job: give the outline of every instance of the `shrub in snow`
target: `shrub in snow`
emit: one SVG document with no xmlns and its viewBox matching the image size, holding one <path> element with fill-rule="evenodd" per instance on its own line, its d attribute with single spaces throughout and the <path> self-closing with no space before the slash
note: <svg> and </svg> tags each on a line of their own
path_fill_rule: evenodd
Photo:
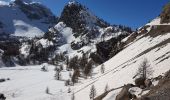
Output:
<svg viewBox="0 0 170 100">
<path fill-rule="evenodd" d="M 5 82 L 6 81 L 3 77 L 1 80 L 0 78 L 0 82 Z"/>
<path fill-rule="evenodd" d="M 0 93 L 0 100 L 6 100 L 6 98 L 4 94 Z"/>
<path fill-rule="evenodd" d="M 44 65 L 43 66 L 41 69 L 41 71 L 47 72 L 48 71 L 48 67 Z"/>
<path fill-rule="evenodd" d="M 109 88 L 108 83 L 105 87 L 104 93 L 105 91 L 105 93 L 109 91 Z"/>
<path fill-rule="evenodd" d="M 48 93 L 49 95 L 49 88 L 47 87 L 45 91 L 47 95 Z"/>
<path fill-rule="evenodd" d="M 68 93 L 71 93 L 71 88 L 69 86 L 68 91 Z"/>
<path fill-rule="evenodd" d="M 5 79 L 8 80 L 10 80 L 10 78 Z"/>
</svg>

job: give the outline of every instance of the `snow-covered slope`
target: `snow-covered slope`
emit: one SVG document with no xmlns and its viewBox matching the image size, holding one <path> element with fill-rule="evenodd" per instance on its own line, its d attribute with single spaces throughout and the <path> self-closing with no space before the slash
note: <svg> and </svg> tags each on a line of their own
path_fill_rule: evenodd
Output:
<svg viewBox="0 0 170 100">
<path fill-rule="evenodd" d="M 107 83 L 110 89 L 119 87 L 129 83 L 134 83 L 134 79 L 133 78 L 135 75 L 139 66 L 143 60 L 143 59 L 147 58 L 153 69 L 154 70 L 152 78 L 157 76 L 162 75 L 170 69 L 170 50 L 169 52 L 170 44 L 170 32 L 166 33 L 161 33 L 155 37 L 153 37 L 147 34 L 151 34 L 150 32 L 146 33 L 141 35 L 143 36 L 139 36 L 132 42 L 123 50 L 108 61 L 104 63 L 106 70 L 105 74 L 100 74 L 100 67 L 99 65 L 96 69 L 95 67 L 94 73 L 98 73 L 98 74 L 94 76 L 88 84 L 81 85 L 80 87 L 85 87 L 83 90 L 79 91 L 79 89 L 76 90 L 80 92 L 76 93 L 77 100 L 83 96 L 82 100 L 89 100 L 89 95 L 91 86 L 94 85 L 97 91 L 97 95 L 101 95 L 104 91 L 106 85 Z M 103 100 L 114 100 L 114 99 L 120 90 L 116 90 L 108 94 Z M 160 27 L 156 25 L 158 24 L 152 24 L 152 26 L 156 27 Z M 166 26 L 169 27 L 170 27 L 170 26 Z"/>
<path fill-rule="evenodd" d="M 159 17 L 157 17 L 157 18 L 153 20 L 149 23 L 146 25 L 170 25 L 170 23 L 165 23 L 161 24 L 160 20 L 162 19 Z"/>
<path fill-rule="evenodd" d="M 152 31 L 156 29 L 152 28 L 147 32 L 142 34 L 139 29 L 139 35 L 135 39 L 135 40 L 128 44 L 125 49 L 124 49 L 108 61 L 104 63 L 105 69 L 105 73 L 102 74 L 100 70 L 100 66 L 94 68 L 93 73 L 91 78 L 85 79 L 80 78 L 79 82 L 69 88 L 71 88 L 71 93 L 68 93 L 68 87 L 64 86 L 64 81 L 58 81 L 54 79 L 54 74 L 55 74 L 53 70 L 54 66 L 48 65 L 49 71 L 45 72 L 40 71 L 41 65 L 39 66 L 18 67 L 12 68 L 1 68 L 0 73 L 1 77 L 8 78 L 12 79 L 3 83 L 0 83 L 0 87 L 1 87 L 0 91 L 7 95 L 7 100 L 55 100 L 53 99 L 62 100 L 71 100 L 72 94 L 73 92 L 75 96 L 75 100 L 90 100 L 89 95 L 91 86 L 94 85 L 97 93 L 96 97 L 100 95 L 104 92 L 105 86 L 108 84 L 109 89 L 116 88 L 128 83 L 134 83 L 134 77 L 139 66 L 145 57 L 147 58 L 152 67 L 154 71 L 151 77 L 156 77 L 160 75 L 164 75 L 164 73 L 170 69 L 170 50 L 169 52 L 170 44 L 170 32 L 164 33 L 160 33 L 153 37 Z M 103 100 L 113 100 L 121 89 L 119 89 L 109 93 Z M 64 79 L 68 77 L 68 73 L 66 70 L 62 70 L 63 78 Z M 45 91 L 48 86 L 50 94 L 46 94 Z M 130 36 L 123 40 L 124 42 L 128 41 L 131 36 Z M 151 24 L 153 25 L 149 27 L 158 27 L 161 25 L 157 25 Z M 165 26 L 169 28 L 169 25 Z M 66 47 L 61 47 L 64 48 Z"/>
<path fill-rule="evenodd" d="M 52 14 L 50 10 L 40 4 L 36 3 L 27 3 L 23 1 L 17 0 L 13 2 L 12 2 L 9 4 L 0 3 L 0 21 L 2 24 L 3 28 L 1 34 L 3 33 L 7 34 L 11 34 L 15 36 L 24 36 L 28 37 L 43 36 L 44 32 L 46 32 L 47 31 L 49 26 L 53 24 L 53 22 L 55 19 L 54 15 Z M 42 13 L 39 12 L 44 12 L 44 16 Z M 41 16 L 42 17 L 37 17 L 37 16 Z M 27 14 L 32 13 L 29 15 Z"/>
<path fill-rule="evenodd" d="M 153 75 L 149 77 L 152 78 L 162 75 L 170 69 L 170 27 L 169 23 L 160 23 L 161 18 L 159 17 L 142 27 L 138 31 L 134 32 L 125 38 L 123 38 L 129 34 L 129 28 L 115 25 L 109 25 L 98 18 L 77 2 L 70 2 L 65 8 L 58 23 L 52 27 L 41 37 L 20 41 L 22 45 L 19 50 L 20 54 L 12 55 L 10 50 L 3 49 L 0 54 L 2 56 L 4 52 L 8 51 L 5 56 L 5 60 L 12 58 L 11 60 L 17 60 L 20 58 L 23 64 L 28 64 L 31 66 L 19 66 L 16 62 L 16 67 L 10 68 L 4 67 L 0 68 L 0 78 L 5 78 L 6 81 L 0 83 L 0 93 L 4 93 L 8 100 L 72 100 L 73 95 L 74 93 L 74 100 L 90 100 L 90 88 L 94 85 L 96 92 L 96 97 L 97 97 L 104 93 L 106 85 L 111 89 L 117 88 L 129 83 L 134 83 L 134 77 L 141 63 L 144 59 L 148 60 L 153 70 Z M 9 31 L 16 30 L 14 35 L 23 36 L 22 32 L 26 34 L 33 33 L 35 32 L 34 36 L 43 31 L 38 27 L 33 27 L 32 25 L 37 25 L 42 24 L 41 20 L 35 20 L 37 17 L 33 20 L 28 19 L 30 12 L 25 14 L 21 10 L 17 5 L 2 4 L 0 12 L 4 12 L 7 10 L 13 17 L 9 17 L 9 21 L 3 20 L 0 19 L 0 25 L 3 25 L 2 30 Z M 71 75 L 78 70 L 66 68 L 71 65 L 66 65 L 67 61 L 66 57 L 71 58 L 75 56 L 81 57 L 85 53 L 87 53 L 87 63 L 93 58 L 88 58 L 90 53 L 94 53 L 100 56 L 101 58 L 108 57 L 112 50 L 114 51 L 111 59 L 105 59 L 103 65 L 105 70 L 103 74 L 101 71 L 101 65 L 94 64 L 92 74 L 91 72 L 91 77 L 84 78 L 84 73 L 83 72 L 85 68 L 76 68 L 80 70 L 80 76 L 78 76 L 78 82 L 73 85 L 65 86 L 65 82 L 69 79 L 72 80 Z M 115 100 L 116 95 L 121 91 L 119 89 L 109 92 L 102 100 Z M 56 72 L 54 70 L 56 66 L 59 67 L 63 66 L 64 68 L 61 72 L 61 80 L 56 80 L 54 77 Z M 32 65 L 35 64 L 40 64 L 44 62 L 47 62 L 55 65 L 44 64 L 42 65 Z M 42 66 L 46 66 L 47 71 L 42 71 Z M 79 19 L 78 23 L 74 22 L 77 17 Z M 10 24 L 9 28 L 5 27 L 5 24 Z M 27 2 L 23 3 L 26 5 L 31 4 Z M 11 20 L 14 26 L 10 26 L 11 24 Z M 17 14 L 21 12 L 21 16 Z M 78 67 L 82 67 L 82 65 L 78 65 Z M 38 15 L 42 13 L 41 10 Z M 0 17 L 4 18 L 1 14 Z M 17 18 L 14 20 L 11 18 Z M 46 25 L 42 27 L 46 27 Z"/>
</svg>

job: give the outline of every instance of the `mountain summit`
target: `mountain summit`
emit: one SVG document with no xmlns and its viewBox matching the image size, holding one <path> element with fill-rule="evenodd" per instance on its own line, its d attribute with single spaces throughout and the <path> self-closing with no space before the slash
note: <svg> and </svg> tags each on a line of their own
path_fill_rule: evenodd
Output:
<svg viewBox="0 0 170 100">
<path fill-rule="evenodd" d="M 77 33 L 77 36 L 82 35 L 94 29 L 105 27 L 109 26 L 109 24 L 100 19 L 92 13 L 91 13 L 89 9 L 79 3 L 75 1 L 71 1 L 73 2 L 69 2 L 64 8 L 62 13 L 61 14 L 59 21 L 60 21 L 64 22 L 67 26 L 72 28 L 74 33 Z"/>
</svg>

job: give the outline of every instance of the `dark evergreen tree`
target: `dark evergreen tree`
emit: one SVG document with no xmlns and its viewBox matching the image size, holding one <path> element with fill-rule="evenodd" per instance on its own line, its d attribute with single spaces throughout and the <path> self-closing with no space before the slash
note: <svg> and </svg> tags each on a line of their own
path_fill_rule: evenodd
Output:
<svg viewBox="0 0 170 100">
<path fill-rule="evenodd" d="M 96 95 L 96 90 L 93 84 L 90 90 L 90 95 L 89 96 L 91 100 L 95 100 L 94 99 Z"/>
<path fill-rule="evenodd" d="M 47 87 L 45 91 L 47 95 L 48 93 L 49 95 L 49 88 Z"/>
<path fill-rule="evenodd" d="M 84 69 L 84 73 L 87 79 L 87 76 L 90 76 L 92 72 L 93 62 L 91 59 L 87 64 Z"/>
<path fill-rule="evenodd" d="M 88 63 L 88 58 L 87 54 L 83 53 L 81 60 L 80 58 L 80 63 L 81 69 L 85 68 L 87 63 Z"/>
<path fill-rule="evenodd" d="M 101 66 L 101 73 L 103 74 L 105 71 L 105 67 L 103 63 Z"/>
<path fill-rule="evenodd" d="M 80 76 L 80 72 L 79 69 L 76 69 L 73 74 L 72 78 L 73 86 L 74 84 L 74 83 L 78 82 L 78 77 Z"/>
<path fill-rule="evenodd" d="M 61 70 L 60 69 L 56 67 L 55 70 L 56 71 L 55 76 L 54 76 L 56 80 L 60 80 L 61 78 Z"/>
<path fill-rule="evenodd" d="M 76 57 L 71 58 L 69 63 L 69 67 L 70 69 L 74 69 L 75 70 L 79 68 L 79 63 L 78 56 L 74 56 Z"/>
</svg>

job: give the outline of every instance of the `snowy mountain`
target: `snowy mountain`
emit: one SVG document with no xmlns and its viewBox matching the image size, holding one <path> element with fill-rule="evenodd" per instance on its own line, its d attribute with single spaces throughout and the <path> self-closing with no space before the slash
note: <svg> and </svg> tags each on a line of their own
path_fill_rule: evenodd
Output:
<svg viewBox="0 0 170 100">
<path fill-rule="evenodd" d="M 123 86 L 124 84 L 133 83 L 134 85 L 134 80 L 133 78 L 135 75 L 139 65 L 140 65 L 144 58 L 147 58 L 151 66 L 154 71 L 152 77 L 150 78 L 154 78 L 160 75 L 164 76 L 165 72 L 169 71 L 169 47 L 170 49 L 169 40 L 170 36 L 169 34 L 170 30 L 169 25 L 164 25 L 160 24 L 159 18 L 156 18 L 145 26 L 141 28 L 136 32 L 135 32 L 124 39 L 122 41 L 126 43 L 125 48 L 109 60 L 104 63 L 105 69 L 104 73 L 101 73 L 100 65 L 94 68 L 93 73 L 91 78 L 84 79 L 83 77 L 79 77 L 79 82 L 72 86 L 65 86 L 65 80 L 69 79 L 69 72 L 73 71 L 66 71 L 66 65 L 62 65 L 65 67 L 61 72 L 62 80 L 55 80 L 54 77 L 55 73 L 54 70 L 55 66 L 49 65 L 44 65 L 49 67 L 47 72 L 40 71 L 43 65 L 31 66 L 23 67 L 5 68 L 1 68 L 0 73 L 1 77 L 11 78 L 5 82 L 0 84 L 1 88 L 0 92 L 4 93 L 8 100 L 54 100 L 54 99 L 61 100 L 70 100 L 74 97 L 75 100 L 90 100 L 89 96 L 92 85 L 94 85 L 96 90 L 96 99 L 100 96 L 104 99 L 98 99 L 101 100 L 115 100 L 117 94 L 120 92 L 121 88 L 114 90 L 115 88 Z M 132 88 L 134 93 L 139 93 L 143 90 L 137 87 L 136 88 Z M 108 89 L 109 91 L 106 95 L 102 96 L 104 92 L 106 85 L 108 85 Z M 158 84 L 158 81 L 154 81 L 153 84 L 156 85 Z M 142 95 L 147 93 L 150 90 L 144 91 Z M 160 29 L 161 27 L 162 31 L 156 29 Z M 166 28 L 169 31 L 165 31 Z M 46 93 L 47 89 L 49 93 Z M 140 97 L 141 95 L 136 95 Z M 169 99 L 164 99 L 167 100 Z"/>
<path fill-rule="evenodd" d="M 135 76 L 138 69 L 143 60 L 143 59 L 147 58 L 154 72 L 153 71 L 153 76 L 150 77 L 152 78 L 160 76 L 158 75 L 163 75 L 170 69 L 169 66 L 170 62 L 169 53 L 169 49 L 170 47 L 169 42 L 170 34 L 169 36 L 170 29 L 169 31 L 170 27 L 169 25 L 164 25 L 160 24 L 160 22 L 159 18 L 153 20 L 153 21 L 142 28 L 136 33 L 131 34 L 131 35 L 123 40 L 124 41 L 128 43 L 122 51 L 117 54 L 112 58 L 106 62 L 104 63 L 105 69 L 106 69 L 104 74 L 100 74 L 100 66 L 94 69 L 94 73 L 99 73 L 93 77 L 89 83 L 84 83 L 84 85 L 81 85 L 82 87 L 84 86 L 84 89 L 80 91 L 77 88 L 77 92 L 75 97 L 80 98 L 83 96 L 83 100 L 89 100 L 89 95 L 91 86 L 94 85 L 96 89 L 97 93 L 97 97 L 102 95 L 106 85 L 108 84 L 109 88 L 112 89 L 120 87 L 126 84 L 130 83 L 134 84 L 135 79 L 132 78 Z M 116 96 L 117 96 L 121 89 L 117 89 L 112 91 L 111 91 L 105 96 L 104 96 L 102 100 L 115 100 Z M 141 89 L 137 88 L 138 89 L 133 91 L 140 93 Z M 145 91 L 143 95 L 149 92 L 150 91 Z M 153 83 L 156 85 L 157 82 Z M 139 97 L 141 96 L 140 94 Z M 150 99 L 153 100 L 155 99 Z M 157 99 L 160 100 L 162 99 Z M 167 100 L 169 99 L 164 99 Z"/>
<path fill-rule="evenodd" d="M 43 37 L 37 38 L 35 38 L 31 39 L 32 43 L 27 41 L 27 42 L 22 45 L 20 50 L 24 50 L 25 46 L 26 44 L 29 48 L 28 51 L 23 51 L 26 52 L 30 52 L 25 59 L 32 58 L 36 58 L 37 62 L 54 62 L 55 58 L 57 55 L 62 53 L 70 58 L 77 56 L 81 57 L 83 54 L 87 54 L 89 59 L 90 58 L 94 59 L 95 63 L 100 64 L 104 62 L 110 58 L 111 56 L 109 55 L 113 50 L 112 56 L 115 54 L 120 51 L 120 49 L 115 51 L 112 49 L 116 48 L 120 41 L 125 37 L 129 35 L 132 31 L 129 27 L 127 27 L 119 25 L 110 25 L 97 17 L 93 14 L 84 6 L 77 2 L 69 2 L 64 8 L 62 13 L 57 24 L 50 28 L 49 28 L 48 32 L 45 33 Z M 26 54 L 20 53 L 24 56 Z M 83 26 L 79 27 L 81 23 L 82 25 Z M 42 55 L 43 57 L 45 59 L 42 59 Z"/>
<path fill-rule="evenodd" d="M 95 42 L 92 40 L 96 40 L 96 38 L 104 38 L 108 36 L 110 37 L 111 36 L 113 37 L 117 35 L 117 33 L 122 32 L 120 33 L 124 34 L 122 33 L 127 34 L 131 32 L 131 30 L 130 28 L 116 25 L 114 26 L 109 24 L 103 20 L 94 15 L 89 9 L 79 3 L 75 1 L 71 2 L 69 2 L 64 8 L 59 19 L 59 22 L 63 22 L 68 27 L 72 28 L 73 35 L 76 40 L 74 41 L 72 41 L 72 48 L 76 50 L 79 49 L 90 42 Z M 123 28 L 120 28 L 121 27 Z"/>
<path fill-rule="evenodd" d="M 159 16 L 136 31 L 131 33 L 131 30 L 127 27 L 116 25 L 110 25 L 97 17 L 88 10 L 87 8 L 76 2 L 69 2 L 65 7 L 59 19 L 58 23 L 48 29 L 42 37 L 26 38 L 21 38 L 2 34 L 0 45 L 0 64 L 3 66 L 0 69 L 0 95 L 4 95 L 9 100 L 92 100 L 131 100 L 132 98 L 135 100 L 169 100 L 170 68 L 170 25 L 169 14 L 170 8 L 169 4 L 165 6 L 162 12 Z M 150 68 L 149 72 L 145 80 L 136 81 L 141 78 L 141 66 L 144 68 Z M 0 29 L 3 29 L 3 21 L 0 24 Z M 30 12 L 24 16 L 29 16 Z M 14 65 L 16 67 L 11 67 L 10 65 Z M 37 14 L 41 14 L 41 10 L 40 12 Z M 5 67 L 6 64 L 9 67 Z"/>
<path fill-rule="evenodd" d="M 126 43 L 126 45 L 124 49 L 109 60 L 108 61 L 104 63 L 105 68 L 105 72 L 103 75 L 100 71 L 101 66 L 99 66 L 94 69 L 94 73 L 98 73 L 97 75 L 93 76 L 93 78 L 88 80 L 91 80 L 89 81 L 85 81 L 88 82 L 80 86 L 81 88 L 77 89 L 77 92 L 75 92 L 75 96 L 76 98 L 80 98 L 83 96 L 82 100 L 89 100 L 90 88 L 94 85 L 96 89 L 97 93 L 96 98 L 95 100 L 117 100 L 116 97 L 120 92 L 121 91 L 121 87 L 128 83 L 134 84 L 135 79 L 134 78 L 136 75 L 137 71 L 144 59 L 148 59 L 150 65 L 153 71 L 152 75 L 149 77 L 153 79 L 153 84 L 155 87 L 151 88 L 151 92 L 150 89 L 143 89 L 143 90 L 138 87 L 130 88 L 132 89 L 132 93 L 135 93 L 137 97 L 141 97 L 144 98 L 142 99 L 136 99 L 138 100 L 142 100 L 145 98 L 149 99 L 150 100 L 169 100 L 170 96 L 166 95 L 166 90 L 169 91 L 169 88 L 167 88 L 169 83 L 169 78 L 165 80 L 165 78 L 161 79 L 161 80 L 158 85 L 158 81 L 154 80 L 155 77 L 155 79 L 161 76 L 165 76 L 169 75 L 170 65 L 170 57 L 169 52 L 170 44 L 170 24 L 169 26 L 170 21 L 165 23 L 161 23 L 162 18 L 161 17 L 157 17 L 149 23 L 148 23 L 137 31 L 133 33 L 121 41 Z M 109 88 L 108 92 L 104 92 L 107 84 Z M 161 82 L 165 82 L 165 83 L 161 83 Z M 75 89 L 74 87 L 74 91 L 76 91 Z"/>
<path fill-rule="evenodd" d="M 65 44 L 58 48 L 62 52 L 68 52 L 68 54 L 72 56 L 77 52 L 81 51 L 85 53 L 89 51 L 90 52 L 96 52 L 94 51 L 98 48 L 94 46 L 101 42 L 106 42 L 114 38 L 120 38 L 122 35 L 122 38 L 125 37 L 131 33 L 133 31 L 128 27 L 127 27 L 119 25 L 111 25 L 96 16 L 87 8 L 79 3 L 75 1 L 71 2 L 69 2 L 64 8 L 59 19 L 59 23 L 55 26 L 54 25 L 54 29 L 61 33 L 66 42 Z M 114 44 L 109 42 L 110 45 L 113 45 L 117 43 L 114 43 Z M 63 48 L 68 48 L 64 50 L 63 49 Z"/>
<path fill-rule="evenodd" d="M 1 13 L 0 17 L 0 21 L 2 28 L 0 32 L 2 33 L 0 34 L 11 34 L 15 36 L 29 37 L 42 36 L 48 30 L 49 26 L 51 26 L 56 22 L 57 18 L 52 13 L 49 9 L 42 5 L 38 3 L 27 2 L 30 0 L 24 0 L 26 1 L 20 0 L 14 0 L 13 2 L 9 2 L 5 4 L 4 3 L 0 3 L 0 13 Z"/>
</svg>

